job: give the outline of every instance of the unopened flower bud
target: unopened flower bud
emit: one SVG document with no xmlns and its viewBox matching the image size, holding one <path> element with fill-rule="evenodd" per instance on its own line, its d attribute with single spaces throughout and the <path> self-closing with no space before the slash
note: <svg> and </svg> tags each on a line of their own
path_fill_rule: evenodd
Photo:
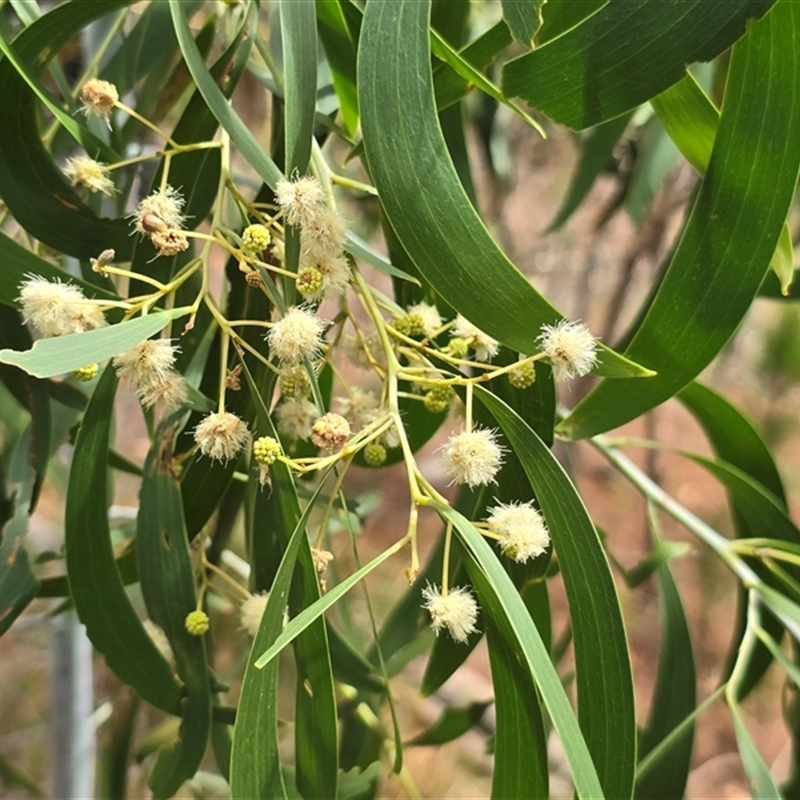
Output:
<svg viewBox="0 0 800 800">
<path fill-rule="evenodd" d="M 536 374 L 534 365 L 530 362 L 526 362 L 514 368 L 507 373 L 509 383 L 514 388 L 520 390 L 526 389 L 535 383 L 536 379 Z"/>
<path fill-rule="evenodd" d="M 196 610 L 191 612 L 186 616 L 184 624 L 187 632 L 194 636 L 201 636 L 209 630 L 209 619 L 207 614 L 201 610 Z"/>
<path fill-rule="evenodd" d="M 321 292 L 324 286 L 324 277 L 320 271 L 314 267 L 305 267 L 298 272 L 296 283 L 297 290 L 306 297 L 313 298 Z"/>
<path fill-rule="evenodd" d="M 72 372 L 73 377 L 82 382 L 87 382 L 94 379 L 98 373 L 99 367 L 97 363 L 93 363 L 77 369 Z"/>
<path fill-rule="evenodd" d="M 271 242 L 271 235 L 268 229 L 262 224 L 253 224 L 244 229 L 242 236 L 242 245 L 244 250 L 255 253 L 259 253 L 265 250 Z"/>
<path fill-rule="evenodd" d="M 270 465 L 274 463 L 281 454 L 281 446 L 273 437 L 265 436 L 257 439 L 253 445 L 253 454 L 254 458 L 259 464 Z"/>
<path fill-rule="evenodd" d="M 435 387 L 424 395 L 424 405 L 427 411 L 437 414 L 442 413 L 448 410 L 451 402 L 455 395 L 453 388 L 447 385 Z"/>
<path fill-rule="evenodd" d="M 372 442 L 364 448 L 363 454 L 365 462 L 370 466 L 375 467 L 379 467 L 386 461 L 387 455 L 387 449 L 380 443 L 376 442 Z"/>
</svg>

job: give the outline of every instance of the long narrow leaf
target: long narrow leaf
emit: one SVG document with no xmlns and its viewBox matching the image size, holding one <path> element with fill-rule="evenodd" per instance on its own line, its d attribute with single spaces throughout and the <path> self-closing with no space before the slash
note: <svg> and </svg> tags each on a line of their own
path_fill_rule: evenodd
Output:
<svg viewBox="0 0 800 800">
<path fill-rule="evenodd" d="M 663 402 L 688 384 L 717 354 L 737 328 L 762 283 L 795 192 L 800 164 L 800 40 L 795 34 L 800 24 L 800 6 L 780 0 L 764 19 L 750 26 L 748 34 L 733 48 L 722 114 L 709 167 L 679 246 L 655 298 L 625 354 L 654 368 L 659 375 L 647 381 L 621 384 L 605 380 L 581 402 L 559 428 L 562 432 L 579 439 L 619 426 Z"/>
</svg>

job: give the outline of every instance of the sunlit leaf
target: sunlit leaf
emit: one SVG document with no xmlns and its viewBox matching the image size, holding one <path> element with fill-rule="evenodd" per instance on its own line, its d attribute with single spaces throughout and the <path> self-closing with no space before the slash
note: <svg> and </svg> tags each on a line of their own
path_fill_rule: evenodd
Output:
<svg viewBox="0 0 800 800">
<path fill-rule="evenodd" d="M 154 312 L 149 315 L 95 330 L 36 340 L 30 350 L 22 352 L 6 349 L 0 350 L 0 362 L 17 366 L 36 377 L 45 378 L 70 372 L 88 364 L 104 361 L 143 341 L 161 330 L 172 321 L 188 314 L 190 309 L 179 308 Z"/>
</svg>

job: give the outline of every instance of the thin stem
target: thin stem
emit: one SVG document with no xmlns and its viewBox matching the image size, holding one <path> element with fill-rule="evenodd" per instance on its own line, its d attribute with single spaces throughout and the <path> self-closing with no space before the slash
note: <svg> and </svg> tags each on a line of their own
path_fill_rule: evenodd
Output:
<svg viewBox="0 0 800 800">
<path fill-rule="evenodd" d="M 448 596 L 449 586 L 449 574 L 450 558 L 453 524 L 448 520 L 445 531 L 442 574 L 442 586 L 441 593 L 443 597 Z"/>
<path fill-rule="evenodd" d="M 116 101 L 115 106 L 126 113 L 133 118 L 137 120 L 166 141 L 172 148 L 179 149 L 180 145 L 173 140 L 173 139 L 163 132 L 153 123 L 141 115 L 134 109 L 120 101 Z"/>
</svg>

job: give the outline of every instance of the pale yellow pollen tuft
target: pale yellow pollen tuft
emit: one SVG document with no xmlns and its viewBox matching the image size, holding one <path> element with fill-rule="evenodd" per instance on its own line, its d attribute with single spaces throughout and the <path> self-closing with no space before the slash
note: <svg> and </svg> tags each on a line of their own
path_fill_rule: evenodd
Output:
<svg viewBox="0 0 800 800">
<path fill-rule="evenodd" d="M 196 427 L 194 433 L 194 438 L 199 447 L 202 454 L 216 460 L 227 462 L 238 455 L 249 441 L 250 437 L 249 429 L 244 421 L 234 414 L 229 412 L 213 412 L 204 417 Z"/>
<path fill-rule="evenodd" d="M 455 587 L 449 590 L 448 595 L 443 595 L 438 587 L 429 585 L 422 590 L 422 594 L 424 601 L 423 606 L 431 616 L 431 627 L 437 635 L 443 628 L 447 630 L 453 640 L 459 643 L 466 643 L 470 634 L 476 631 L 475 625 L 478 615 L 478 604 L 467 587 Z"/>
<path fill-rule="evenodd" d="M 241 604 L 240 611 L 241 628 L 245 630 L 253 637 L 257 634 L 268 599 L 267 593 L 253 594 Z"/>
<path fill-rule="evenodd" d="M 19 301 L 25 322 L 29 322 L 45 337 L 65 335 L 100 328 L 107 324 L 102 312 L 96 304 L 87 299 L 79 287 L 68 283 L 62 283 L 58 280 L 50 281 L 35 275 L 29 275 L 20 287 Z"/>
<path fill-rule="evenodd" d="M 140 202 L 136 212 L 132 215 L 136 232 L 146 235 L 151 235 L 157 233 L 165 233 L 170 230 L 181 230 L 185 221 L 183 210 L 185 200 L 181 193 L 168 184 L 163 190 L 159 190 L 146 197 Z"/>
<path fill-rule="evenodd" d="M 325 323 L 313 312 L 299 305 L 288 310 L 285 316 L 273 324 L 267 335 L 271 354 L 281 362 L 285 364 L 297 364 L 307 357 L 314 358 L 319 354 Z"/>
<path fill-rule="evenodd" d="M 538 342 L 552 365 L 554 378 L 558 381 L 577 377 L 588 374 L 597 363 L 597 341 L 585 325 L 577 321 L 561 320 L 554 325 L 543 325 Z"/>
<path fill-rule="evenodd" d="M 482 331 L 470 322 L 463 316 L 459 314 L 456 318 L 452 331 L 455 338 L 465 340 L 474 351 L 477 359 L 482 362 L 487 362 L 499 352 L 499 342 Z"/>
<path fill-rule="evenodd" d="M 281 180 L 276 183 L 276 202 L 284 213 L 286 221 L 289 225 L 295 225 L 306 226 L 320 215 L 325 212 L 325 193 L 321 184 L 318 179 L 312 176 L 303 176 L 293 181 Z"/>
<path fill-rule="evenodd" d="M 110 128 L 110 114 L 119 97 L 117 89 L 115 85 L 107 81 L 95 78 L 87 81 L 82 87 L 80 97 L 83 104 L 82 110 L 88 116 L 97 116 L 104 120 Z"/>
<path fill-rule="evenodd" d="M 116 190 L 114 183 L 108 176 L 108 166 L 86 156 L 79 156 L 67 159 L 62 170 L 73 186 L 81 185 L 93 192 L 112 196 Z"/>
<path fill-rule="evenodd" d="M 455 484 L 467 484 L 470 488 L 495 482 L 495 477 L 503 462 L 503 450 L 496 440 L 496 433 L 488 429 L 475 429 L 452 435 L 441 448 L 443 465 L 446 473 Z"/>
<path fill-rule="evenodd" d="M 275 409 L 273 413 L 276 421 L 276 426 L 280 434 L 290 439 L 308 440 L 311 436 L 313 423 L 319 415 L 317 407 L 310 401 L 301 397 L 290 397 L 283 400 Z"/>
<path fill-rule="evenodd" d="M 518 562 L 523 563 L 544 553 L 550 544 L 550 536 L 541 513 L 530 503 L 519 503 L 500 504 L 493 509 L 487 521 L 489 530 L 497 535 L 502 553 Z"/>
</svg>

